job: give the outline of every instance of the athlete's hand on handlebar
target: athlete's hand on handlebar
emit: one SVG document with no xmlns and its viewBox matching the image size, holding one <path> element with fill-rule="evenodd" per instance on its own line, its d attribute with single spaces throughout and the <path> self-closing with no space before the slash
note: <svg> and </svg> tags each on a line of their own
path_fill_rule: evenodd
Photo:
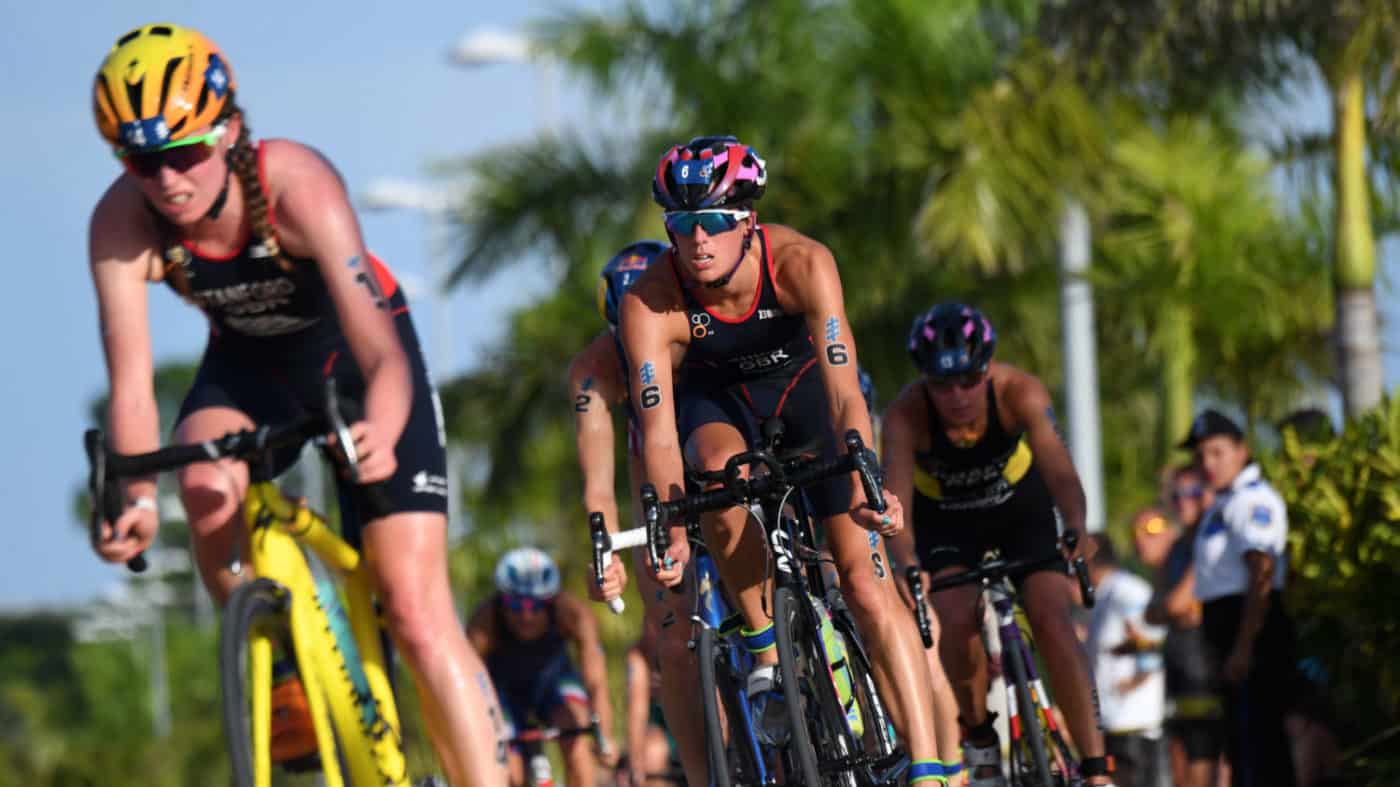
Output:
<svg viewBox="0 0 1400 787">
<path fill-rule="evenodd" d="M 608 560 L 606 566 L 603 570 L 603 581 L 601 586 L 591 579 L 588 583 L 588 594 L 591 600 L 602 604 L 621 597 L 627 585 L 628 579 L 621 555 L 613 554 Z"/>
<path fill-rule="evenodd" d="M 398 467 L 393 444 L 375 425 L 368 421 L 362 420 L 351 424 L 349 429 L 353 443 L 355 461 L 358 471 L 357 483 L 366 484 L 382 481 L 391 477 Z M 337 436 L 333 434 L 328 437 L 328 443 L 333 447 L 338 446 Z"/>
<path fill-rule="evenodd" d="M 667 588 L 674 588 L 683 581 L 685 568 L 690 558 L 690 547 L 684 524 L 670 527 L 670 544 L 667 549 L 661 566 L 652 565 L 658 583 Z"/>
<path fill-rule="evenodd" d="M 887 509 L 883 513 L 877 512 L 866 503 L 862 503 L 850 511 L 850 515 L 856 523 L 865 529 L 876 532 L 887 538 L 897 535 L 904 528 L 904 514 L 902 505 L 896 496 L 887 490 L 883 491 Z"/>
<path fill-rule="evenodd" d="M 158 512 L 152 507 L 128 505 L 114 523 L 103 520 L 99 540 L 93 547 L 104 562 L 123 563 L 140 555 L 152 544 L 159 526 Z"/>
</svg>

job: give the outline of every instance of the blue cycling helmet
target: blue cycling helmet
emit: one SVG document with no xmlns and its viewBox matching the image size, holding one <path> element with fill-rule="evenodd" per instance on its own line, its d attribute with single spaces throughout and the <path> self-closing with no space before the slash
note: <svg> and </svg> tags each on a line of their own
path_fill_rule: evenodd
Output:
<svg viewBox="0 0 1400 787">
<path fill-rule="evenodd" d="M 996 335 L 992 325 L 980 311 L 963 303 L 945 302 L 935 306 L 914 320 L 908 339 L 908 348 L 915 365 L 930 377 L 950 377 L 968 373 L 984 372 L 988 367 L 995 351 Z"/>
<path fill-rule="evenodd" d="M 500 593 L 543 600 L 552 599 L 560 592 L 560 573 L 554 562 L 545 552 L 533 547 L 521 547 L 509 551 L 499 560 L 494 573 L 495 586 Z"/>
<path fill-rule="evenodd" d="M 616 329 L 619 323 L 621 299 L 625 293 L 639 278 L 646 269 L 670 248 L 667 244 L 653 240 L 644 240 L 630 244 L 622 249 L 606 263 L 602 270 L 597 293 L 597 301 L 600 314 L 612 329 Z"/>
</svg>

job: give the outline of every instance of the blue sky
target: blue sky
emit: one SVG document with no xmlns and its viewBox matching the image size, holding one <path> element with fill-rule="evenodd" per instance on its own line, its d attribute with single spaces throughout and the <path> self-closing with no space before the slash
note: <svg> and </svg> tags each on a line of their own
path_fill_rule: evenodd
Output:
<svg viewBox="0 0 1400 787">
<path fill-rule="evenodd" d="M 86 226 L 92 205 L 119 169 L 90 120 L 89 89 L 94 70 L 116 37 L 139 23 L 168 21 L 200 27 L 224 49 L 238 78 L 240 99 L 256 136 L 287 136 L 316 146 L 337 164 L 356 194 L 378 177 L 423 177 L 430 161 L 475 152 L 534 133 L 548 114 L 561 123 L 596 123 L 577 87 L 559 84 L 547 91 L 538 71 L 526 65 L 497 65 L 468 71 L 448 64 L 444 52 L 464 31 L 485 26 L 508 28 L 560 7 L 599 6 L 605 2 L 450 2 L 442 0 L 354 5 L 324 0 L 276 3 L 260 0 L 218 4 L 152 0 L 145 3 L 0 0 L 0 144 L 6 152 L 4 187 L 0 192 L 0 232 L 7 246 L 10 298 L 0 314 L 0 335 L 11 336 L 0 377 L 0 410 L 7 416 L 0 462 L 0 498 L 8 507 L 0 529 L 6 559 L 0 575 L 0 609 L 85 600 L 124 573 L 95 559 L 71 513 L 72 494 L 84 471 L 79 435 L 87 424 L 86 404 L 106 387 L 86 258 Z M 451 358 L 439 379 L 466 368 L 499 333 L 506 311 L 541 286 L 514 275 L 452 297 Z M 406 279 L 423 272 L 429 247 L 427 222 L 417 215 L 361 212 L 368 243 Z M 196 357 L 203 346 L 204 322 L 198 314 L 162 290 L 152 293 L 153 331 L 157 361 Z M 1400 309 L 1385 291 L 1388 387 L 1397 381 Z M 434 348 L 433 323 L 420 302 L 418 327 L 427 348 Z M 1393 248 L 1382 275 L 1400 277 Z M 1300 112 L 1315 119 L 1322 111 L 1314 107 Z"/>
</svg>

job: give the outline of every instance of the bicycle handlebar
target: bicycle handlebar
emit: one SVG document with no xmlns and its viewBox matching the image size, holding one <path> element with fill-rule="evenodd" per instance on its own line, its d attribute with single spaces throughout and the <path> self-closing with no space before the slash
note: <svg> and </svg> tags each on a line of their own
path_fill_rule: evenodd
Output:
<svg viewBox="0 0 1400 787">
<path fill-rule="evenodd" d="M 328 433 L 335 433 L 352 480 L 358 482 L 359 467 L 348 425 L 363 417 L 358 403 L 338 395 L 333 378 L 328 378 L 326 385 L 326 412 L 318 414 L 304 414 L 285 424 L 227 433 L 221 437 L 199 443 L 169 446 L 146 453 L 125 455 L 112 452 L 101 429 L 88 429 L 84 434 L 84 446 L 89 464 L 88 489 L 91 503 L 90 536 L 94 545 L 100 541 L 102 521 L 116 522 L 126 506 L 120 480 L 175 470 L 193 463 L 229 458 L 246 461 L 269 456 L 280 450 L 295 447 Z M 364 500 L 374 518 L 385 516 L 393 510 L 382 483 L 361 485 Z M 130 570 L 139 574 L 148 567 L 142 553 L 126 562 Z"/>
<path fill-rule="evenodd" d="M 604 517 L 601 512 L 590 512 L 589 518 L 590 537 L 593 555 L 592 564 L 594 579 L 597 585 L 601 586 L 604 580 L 604 570 L 612 558 L 612 553 L 644 545 L 647 541 L 645 528 L 637 528 L 616 533 L 608 533 L 605 526 Z M 621 615 L 625 609 L 625 602 L 619 597 L 608 601 L 607 605 L 614 614 Z"/>
<path fill-rule="evenodd" d="M 757 501 L 782 499 L 790 490 L 802 488 L 843 474 L 857 472 L 870 508 L 881 513 L 887 508 L 879 480 L 878 461 L 866 447 L 858 431 L 853 429 L 846 432 L 844 440 L 847 453 L 827 460 L 799 457 L 781 461 L 768 450 L 751 450 L 738 453 L 728 459 L 722 472 L 722 487 L 665 501 L 660 500 L 653 484 L 642 483 L 640 497 L 649 553 L 653 566 L 660 566 L 670 545 L 669 523 Z M 742 475 L 741 468 L 763 466 L 769 473 L 755 478 Z M 670 589 L 679 594 L 684 587 L 679 584 Z"/>
<path fill-rule="evenodd" d="M 1044 568 L 1057 566 L 1061 571 L 1074 574 L 1077 578 L 1085 608 L 1092 608 L 1095 602 L 1094 591 L 1088 577 L 1087 567 L 1081 556 L 1068 561 L 1062 553 L 1058 552 L 1041 558 L 1012 561 L 1007 561 L 1000 558 L 984 561 L 976 568 L 933 580 L 927 590 L 932 593 L 953 587 L 984 581 L 995 582 L 1002 579 L 1026 574 Z M 1062 537 L 1063 548 L 1073 551 L 1078 542 L 1078 534 L 1072 530 L 1067 530 Z M 915 607 L 922 607 L 922 599 Z"/>
<path fill-rule="evenodd" d="M 933 646 L 930 621 L 925 596 L 925 591 L 921 571 L 918 566 L 909 566 L 906 570 L 906 580 L 909 585 L 914 603 L 914 611 L 917 625 L 923 646 L 927 649 Z"/>
</svg>

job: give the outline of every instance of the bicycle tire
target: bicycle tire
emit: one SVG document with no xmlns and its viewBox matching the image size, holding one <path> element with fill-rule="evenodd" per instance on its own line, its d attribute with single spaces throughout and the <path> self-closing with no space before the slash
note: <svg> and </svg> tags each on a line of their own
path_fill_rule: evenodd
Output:
<svg viewBox="0 0 1400 787">
<path fill-rule="evenodd" d="M 1044 738 L 1039 719 L 1039 712 L 1031 697 L 1023 652 L 1013 648 L 1013 651 L 1004 651 L 1003 657 L 1009 668 L 1013 681 L 1021 728 L 1021 747 L 1029 741 L 1032 758 L 1031 764 L 1036 771 L 1030 775 L 1036 780 L 1024 787 L 1054 787 Z M 1014 742 L 1010 754 L 1013 759 L 1018 756 Z"/>
<path fill-rule="evenodd" d="M 817 702 L 817 711 L 815 715 L 814 744 L 822 752 L 834 759 L 852 762 L 864 755 L 862 742 L 856 738 L 851 730 L 828 664 L 829 657 L 819 634 L 803 639 L 807 661 L 814 673 L 812 680 Z M 824 772 L 824 783 L 839 787 L 859 787 L 860 780 L 855 767 L 846 767 L 838 770 Z M 821 624 L 821 612 L 810 597 L 802 612 L 810 617 L 804 631 L 818 632 Z"/>
<path fill-rule="evenodd" d="M 716 664 L 719 654 L 717 646 L 717 632 L 709 626 L 701 626 L 698 644 L 699 675 L 704 719 L 704 727 L 711 783 L 715 787 L 732 787 L 728 750 L 725 743 L 724 726 L 720 715 Z"/>
<path fill-rule="evenodd" d="M 798 671 L 799 645 L 813 636 L 806 628 L 800 604 L 790 588 L 780 587 L 774 593 L 773 617 L 782 688 L 791 730 L 787 748 L 791 762 L 801 779 L 794 782 L 790 771 L 787 784 L 818 785 L 823 784 L 817 755 L 809 732 L 806 708 L 807 699 L 803 694 Z"/>
<path fill-rule="evenodd" d="M 224 736 L 228 747 L 234 787 L 255 787 L 253 756 L 248 707 L 246 661 L 245 657 L 249 634 L 255 622 L 263 619 L 285 617 L 288 603 L 285 589 L 271 579 L 259 578 L 238 587 L 229 598 L 221 624 L 220 643 L 221 712 Z M 337 747 L 336 755 L 346 787 L 353 786 L 346 759 L 341 751 L 338 736 L 332 735 Z"/>
<path fill-rule="evenodd" d="M 907 768 L 908 763 L 892 729 L 892 722 L 878 689 L 867 653 L 856 629 L 854 621 L 846 608 L 833 609 L 833 621 L 837 630 L 845 640 L 848 664 L 860 709 L 866 721 L 866 737 L 873 746 L 862 744 L 867 754 L 876 760 L 876 765 L 887 768 L 887 773 L 870 773 L 870 782 L 878 784 L 887 783 L 897 772 Z"/>
</svg>

